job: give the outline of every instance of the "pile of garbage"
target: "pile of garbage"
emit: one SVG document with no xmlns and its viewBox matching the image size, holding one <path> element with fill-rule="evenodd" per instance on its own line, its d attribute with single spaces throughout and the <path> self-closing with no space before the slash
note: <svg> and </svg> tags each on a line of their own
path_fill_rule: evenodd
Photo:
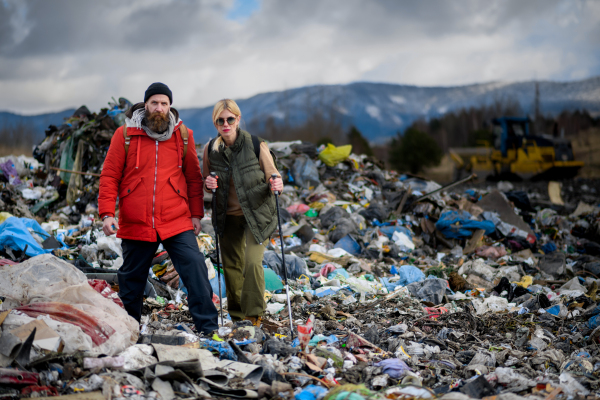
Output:
<svg viewBox="0 0 600 400">
<path fill-rule="evenodd" d="M 0 162 L 2 173 L 0 187 L 0 398 L 63 396 L 103 399 L 245 398 L 344 399 L 463 399 L 496 396 L 500 399 L 597 397 L 600 384 L 600 309 L 598 291 L 600 272 L 600 192 L 595 181 L 583 181 L 524 184 L 473 182 L 473 177 L 445 187 L 420 177 L 386 170 L 376 158 L 353 154 L 350 146 L 319 146 L 301 141 L 269 143 L 286 184 L 280 198 L 283 244 L 275 231 L 264 254 L 267 310 L 259 327 L 247 321 L 232 323 L 228 315 L 224 280 L 219 301 L 219 277 L 209 197 L 205 198 L 206 215 L 197 242 L 206 262 L 217 308 L 222 308 L 225 316 L 212 336 L 197 335 L 186 302 L 187 293 L 166 251 L 159 248 L 149 269 L 141 325 L 126 314 L 118 296 L 117 270 L 123 263 L 120 239 L 103 235 L 97 209 L 98 176 L 114 129 L 120 125 L 129 103 L 122 98 L 97 114 L 81 109 L 61 127 L 49 127 L 45 140 L 34 150 L 34 157 L 5 157 Z M 288 310 L 283 280 L 284 270 L 288 278 L 292 316 Z"/>
</svg>

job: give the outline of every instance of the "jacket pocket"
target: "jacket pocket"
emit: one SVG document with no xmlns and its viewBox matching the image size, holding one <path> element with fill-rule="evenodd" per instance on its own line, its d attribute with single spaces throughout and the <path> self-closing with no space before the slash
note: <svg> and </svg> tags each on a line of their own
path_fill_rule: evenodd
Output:
<svg viewBox="0 0 600 400">
<path fill-rule="evenodd" d="M 120 220 L 124 222 L 139 223 L 146 223 L 147 219 L 147 206 L 146 189 L 142 178 L 139 178 L 127 184 L 122 186 L 119 195 Z"/>
<path fill-rule="evenodd" d="M 163 205 L 162 220 L 165 222 L 169 222 L 186 215 L 190 213 L 189 210 L 187 192 L 187 187 L 179 183 L 179 176 L 172 176 L 168 179 L 169 183 L 165 187 L 163 195 Z"/>
</svg>

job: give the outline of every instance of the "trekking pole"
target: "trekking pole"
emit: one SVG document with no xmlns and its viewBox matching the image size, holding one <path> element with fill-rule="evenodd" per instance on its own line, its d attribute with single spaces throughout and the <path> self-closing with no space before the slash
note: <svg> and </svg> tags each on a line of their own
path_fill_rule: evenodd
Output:
<svg viewBox="0 0 600 400">
<path fill-rule="evenodd" d="M 281 226 L 278 197 L 279 197 L 279 191 L 274 191 L 276 202 L 277 213 L 279 232 L 281 244 L 282 258 L 283 273 L 287 299 L 288 310 L 290 322 L 291 336 L 292 340 L 294 339 L 292 311 L 289 293 L 289 289 L 287 275 L 287 268 L 285 262 L 285 254 L 284 249 L 283 234 Z M 272 174 L 271 177 L 273 179 L 280 177 L 276 174 Z"/>
<path fill-rule="evenodd" d="M 222 298 L 221 281 L 220 258 L 219 238 L 219 234 L 217 226 L 216 209 L 217 202 L 216 195 L 216 189 L 211 189 L 212 193 L 212 217 L 213 227 L 215 232 L 217 259 L 218 284 L 219 290 L 219 294 L 221 321 L 222 325 L 224 323 L 223 312 Z M 210 172 L 210 176 L 216 179 L 216 172 Z"/>
</svg>

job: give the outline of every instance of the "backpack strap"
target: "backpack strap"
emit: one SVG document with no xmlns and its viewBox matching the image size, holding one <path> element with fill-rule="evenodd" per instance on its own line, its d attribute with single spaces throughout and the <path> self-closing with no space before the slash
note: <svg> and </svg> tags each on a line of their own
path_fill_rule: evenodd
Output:
<svg viewBox="0 0 600 400">
<path fill-rule="evenodd" d="M 131 137 L 127 135 L 127 127 L 125 123 L 123 126 L 123 135 L 125 142 L 124 146 L 125 150 L 125 158 L 127 158 L 127 156 L 131 139 Z"/>
<path fill-rule="evenodd" d="M 188 146 L 189 132 L 187 128 L 184 124 L 181 124 L 179 128 L 179 129 L 184 145 L 182 160 L 182 164 L 185 160 L 185 156 L 186 157 Z"/>
<path fill-rule="evenodd" d="M 259 159 L 260 151 L 260 139 L 255 135 L 251 135 L 253 145 L 255 154 L 257 159 Z"/>
<path fill-rule="evenodd" d="M 212 138 L 214 139 L 211 139 L 208 145 L 208 149 L 207 156 L 210 156 L 211 152 L 212 154 L 213 149 L 213 145 L 216 138 Z"/>
</svg>

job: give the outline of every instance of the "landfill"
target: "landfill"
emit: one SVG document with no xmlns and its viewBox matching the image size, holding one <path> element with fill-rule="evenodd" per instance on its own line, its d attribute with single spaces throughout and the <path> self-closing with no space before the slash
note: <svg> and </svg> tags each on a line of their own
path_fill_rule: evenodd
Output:
<svg viewBox="0 0 600 400">
<path fill-rule="evenodd" d="M 132 104 L 121 98 L 96 114 L 82 107 L 61 126 L 49 126 L 44 139 L 29 156 L 0 157 L 0 399 L 63 397 L 76 400 L 230 398 L 318 400 L 403 399 L 485 399 L 493 400 L 598 398 L 600 383 L 600 186 L 593 180 L 530 183 L 486 182 L 473 177 L 445 186 L 421 177 L 389 170 L 377 159 L 352 153 L 352 146 L 316 145 L 303 141 L 269 143 L 286 186 L 279 198 L 283 243 L 275 230 L 264 253 L 267 310 L 259 327 L 247 321 L 233 323 L 228 315 L 224 279 L 220 298 L 210 194 L 205 192 L 205 217 L 196 242 L 204 255 L 217 309 L 223 309 L 224 318 L 211 336 L 197 334 L 187 306 L 187 292 L 166 251 L 160 247 L 149 267 L 141 324 L 127 315 L 119 298 L 117 272 L 123 261 L 120 239 L 104 236 L 97 208 L 99 177 L 113 131 L 123 123 L 124 111 Z M 288 278 L 292 315 L 288 312 L 284 270 Z"/>
</svg>

